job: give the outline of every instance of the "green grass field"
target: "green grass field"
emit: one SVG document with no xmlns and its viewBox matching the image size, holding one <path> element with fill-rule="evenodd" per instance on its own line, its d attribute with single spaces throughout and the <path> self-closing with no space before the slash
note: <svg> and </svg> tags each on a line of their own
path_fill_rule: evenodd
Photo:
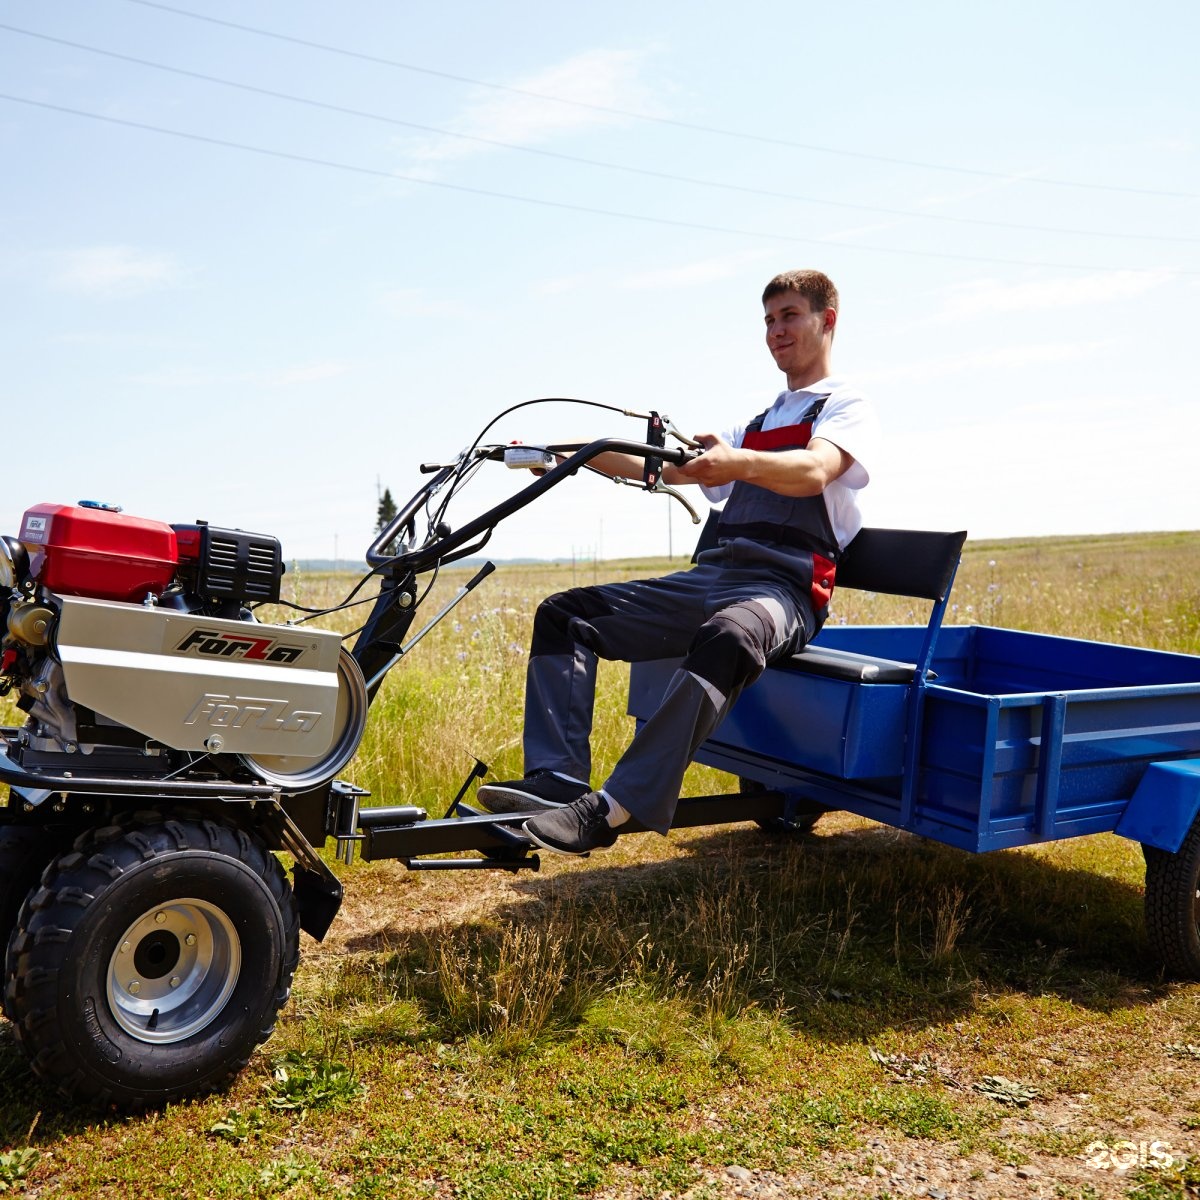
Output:
<svg viewBox="0 0 1200 1200">
<path fill-rule="evenodd" d="M 342 867 L 348 901 L 324 945 L 305 939 L 296 988 L 275 1035 L 228 1093 L 128 1119 L 65 1108 L 34 1081 L 0 1022 L 0 1190 L 47 1197 L 711 1197 L 740 1195 L 1161 1197 L 1200 1194 L 1200 1169 L 1184 1159 L 1200 1152 L 1200 985 L 1165 982 L 1146 961 L 1140 847 L 1109 835 L 974 857 L 842 814 L 829 815 L 804 839 L 770 838 L 751 825 L 623 838 L 612 851 L 587 861 L 544 859 L 541 873 L 511 877 L 482 872 L 411 874 L 393 863 Z M 500 776 L 519 771 L 524 658 L 537 599 L 567 584 L 659 572 L 678 563 L 637 561 L 570 567 L 503 567 L 394 670 L 376 704 L 360 754 L 345 775 L 373 790 L 372 803 L 418 803 L 439 815 L 478 755 Z M 1200 535 L 1166 534 L 968 544 L 949 618 L 1200 654 Z M 624 667 L 604 664 L 597 706 L 595 769 L 600 778 L 629 738 Z M 908 601 L 838 593 L 830 620 L 864 624 L 924 620 Z M 347 578 L 290 576 L 288 596 L 309 605 L 345 591 Z M 692 767 L 689 794 L 731 790 L 729 777 Z M 467 572 L 446 572 L 437 587 L 447 594 Z"/>
</svg>

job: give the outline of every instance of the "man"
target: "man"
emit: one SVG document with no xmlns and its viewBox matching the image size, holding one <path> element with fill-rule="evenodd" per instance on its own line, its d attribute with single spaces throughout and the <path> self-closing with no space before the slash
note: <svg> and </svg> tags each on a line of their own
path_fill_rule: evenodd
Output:
<svg viewBox="0 0 1200 1200">
<path fill-rule="evenodd" d="M 857 500 L 875 460 L 879 429 L 872 408 L 854 388 L 830 375 L 830 359 L 839 306 L 836 288 L 820 271 L 792 271 L 774 277 L 763 292 L 767 346 L 789 385 L 764 414 L 726 436 L 698 435 L 704 453 L 681 467 L 665 467 L 662 480 L 670 485 L 699 484 L 712 502 L 728 498 L 717 529 L 719 546 L 700 555 L 695 567 L 662 578 L 573 589 L 547 598 L 537 609 L 527 675 L 524 737 L 525 779 L 480 786 L 477 796 L 493 812 L 545 811 L 524 822 L 527 835 L 542 848 L 576 855 L 612 845 L 620 832 L 670 829 L 686 765 L 744 688 L 772 661 L 795 652 L 815 635 L 825 618 L 840 552 L 862 525 Z M 639 661 L 683 655 L 657 712 L 645 722 L 603 786 L 590 791 L 590 736 L 597 658 Z M 610 474 L 641 478 L 643 463 L 634 456 L 607 453 L 593 463 Z"/>
</svg>

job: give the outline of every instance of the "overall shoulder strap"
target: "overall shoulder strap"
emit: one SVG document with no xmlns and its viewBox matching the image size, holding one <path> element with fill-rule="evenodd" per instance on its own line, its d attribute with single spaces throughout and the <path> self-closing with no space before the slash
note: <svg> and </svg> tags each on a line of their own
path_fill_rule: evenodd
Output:
<svg viewBox="0 0 1200 1200">
<path fill-rule="evenodd" d="M 819 396 L 806 411 L 797 424 L 808 422 L 815 422 L 829 397 L 829 395 Z M 752 419 L 745 428 L 745 433 L 757 433 L 761 431 L 766 417 L 772 409 L 768 408 Z"/>
</svg>

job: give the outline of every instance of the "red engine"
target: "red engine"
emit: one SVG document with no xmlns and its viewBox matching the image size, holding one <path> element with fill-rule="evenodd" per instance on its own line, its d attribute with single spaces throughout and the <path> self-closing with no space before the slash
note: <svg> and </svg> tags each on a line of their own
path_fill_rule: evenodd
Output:
<svg viewBox="0 0 1200 1200">
<path fill-rule="evenodd" d="M 180 564 L 176 531 L 169 524 L 122 514 L 110 509 L 42 503 L 25 511 L 18 540 L 28 547 L 30 572 L 37 582 L 52 592 L 118 601 L 141 602 L 149 592 L 159 596 L 171 583 Z"/>
<path fill-rule="evenodd" d="M 151 593 L 156 599 L 169 589 L 196 597 L 196 603 L 239 606 L 244 602 L 273 602 L 279 599 L 283 565 L 280 543 L 273 537 L 215 527 L 203 522 L 175 525 L 127 515 L 111 508 L 81 504 L 77 506 L 43 503 L 25 511 L 18 540 L 9 539 L 22 555 L 28 554 L 27 577 L 50 593 L 141 604 Z"/>
</svg>

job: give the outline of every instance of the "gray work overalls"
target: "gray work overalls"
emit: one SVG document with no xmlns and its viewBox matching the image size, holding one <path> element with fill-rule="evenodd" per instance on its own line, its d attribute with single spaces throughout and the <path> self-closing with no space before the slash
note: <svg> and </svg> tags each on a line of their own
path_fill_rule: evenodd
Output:
<svg viewBox="0 0 1200 1200">
<path fill-rule="evenodd" d="M 670 828 L 686 766 L 745 686 L 754 681 L 769 662 L 796 651 L 814 635 L 824 620 L 833 586 L 838 549 L 823 496 L 791 498 L 740 481 L 735 483 L 719 523 L 717 548 L 703 552 L 693 568 L 660 578 L 572 589 L 546 598 L 537 611 L 527 674 L 524 736 L 525 774 L 547 769 L 590 783 L 590 738 L 597 657 L 630 662 L 684 656 L 655 714 L 644 723 L 602 787 L 646 828 L 664 833 Z M 747 426 L 742 447 L 776 452 L 807 446 L 825 397 L 819 397 L 798 423 L 763 432 L 764 412 Z"/>
</svg>

